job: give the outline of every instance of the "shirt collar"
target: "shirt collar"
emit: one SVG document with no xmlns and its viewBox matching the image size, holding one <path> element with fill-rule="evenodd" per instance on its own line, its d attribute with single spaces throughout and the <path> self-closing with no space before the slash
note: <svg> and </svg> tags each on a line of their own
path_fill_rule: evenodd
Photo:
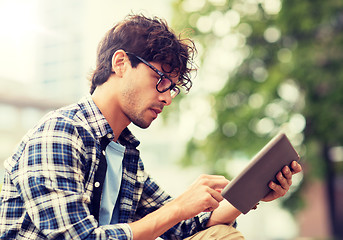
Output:
<svg viewBox="0 0 343 240">
<path fill-rule="evenodd" d="M 103 115 L 100 110 L 94 102 L 90 95 L 88 95 L 80 100 L 78 103 L 82 111 L 96 138 L 101 138 L 106 137 L 110 141 L 114 140 L 114 135 L 113 131 L 108 122 Z M 118 140 L 120 144 L 126 146 L 130 145 L 136 148 L 140 143 L 127 127 L 122 132 Z"/>
<path fill-rule="evenodd" d="M 123 146 L 131 145 L 136 148 L 140 143 L 140 142 L 131 132 L 128 128 L 125 128 L 122 132 L 118 140 L 120 144 L 125 145 Z"/>
</svg>

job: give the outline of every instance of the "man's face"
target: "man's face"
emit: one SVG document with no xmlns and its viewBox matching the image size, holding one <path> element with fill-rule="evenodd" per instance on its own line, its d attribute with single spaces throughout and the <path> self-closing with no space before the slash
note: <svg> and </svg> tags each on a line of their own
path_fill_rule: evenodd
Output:
<svg viewBox="0 0 343 240">
<path fill-rule="evenodd" d="M 172 99 L 169 90 L 163 93 L 158 92 L 156 89 L 156 85 L 159 79 L 159 75 L 145 64 L 141 63 L 135 68 L 130 68 L 127 75 L 126 81 L 123 88 L 121 92 L 121 102 L 122 110 L 126 117 L 133 123 L 141 128 L 145 128 L 149 127 L 152 121 L 157 118 L 158 114 L 162 112 L 163 108 L 171 103 Z M 156 68 L 161 71 L 161 65 L 157 63 L 150 63 Z M 175 77 L 172 81 L 176 81 Z"/>
</svg>

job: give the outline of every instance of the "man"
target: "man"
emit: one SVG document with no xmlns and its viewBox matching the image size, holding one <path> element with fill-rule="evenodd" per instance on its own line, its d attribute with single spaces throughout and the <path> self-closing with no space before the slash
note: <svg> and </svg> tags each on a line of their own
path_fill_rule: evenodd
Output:
<svg viewBox="0 0 343 240">
<path fill-rule="evenodd" d="M 235 220 L 241 213 L 222 198 L 220 191 L 227 185 L 228 180 L 221 176 L 204 175 L 194 182 L 187 191 L 174 200 L 156 184 L 145 171 L 137 149 L 139 143 L 127 128 L 131 122 L 142 128 L 147 128 L 180 91 L 179 87 L 185 87 L 188 91 L 192 83 L 189 76 L 194 48 L 191 42 L 177 38 L 164 21 L 157 18 L 150 19 L 140 15 L 132 15 L 119 23 L 107 33 L 98 48 L 97 65 L 91 80 L 91 95 L 84 98 L 78 103 L 50 113 L 24 137 L 15 154 L 5 161 L 5 176 L 0 205 L 0 239 L 154 239 L 160 236 L 166 239 L 211 239 L 209 235 L 218 236 L 228 239 L 243 239 L 242 235 L 233 227 Z M 263 200 L 270 201 L 285 195 L 292 182 L 292 174 L 300 172 L 302 167 L 293 161 L 292 169 L 285 167 L 277 176 L 280 185 L 271 182 L 270 187 L 273 191 Z"/>
</svg>

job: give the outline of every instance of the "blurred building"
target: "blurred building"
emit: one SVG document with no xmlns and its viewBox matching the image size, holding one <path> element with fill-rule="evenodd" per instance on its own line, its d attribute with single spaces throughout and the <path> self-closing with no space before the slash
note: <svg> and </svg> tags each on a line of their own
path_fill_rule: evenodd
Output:
<svg viewBox="0 0 343 240">
<path fill-rule="evenodd" d="M 71 1 L 32 1 L 29 10 L 33 15 L 25 15 L 21 21 L 27 21 L 26 29 L 19 29 L 14 20 L 17 16 L 13 12 L 13 20 L 9 12 L 7 21 L 13 25 L 6 36 L 9 42 L 8 49 L 7 61 L 0 73 L 0 161 L 1 165 L 14 149 L 15 146 L 26 131 L 30 128 L 48 111 L 70 103 L 79 98 L 87 92 L 85 53 L 85 24 L 83 24 L 85 18 L 86 4 L 81 0 L 73 0 Z M 27 5 L 20 1 L 2 1 L 2 12 L 19 10 Z M 8 70 L 6 75 L 6 68 L 14 68 L 15 72 Z M 21 35 L 17 35 L 16 31 L 22 31 Z M 34 72 L 29 76 L 28 71 Z M 35 16 L 35 21 L 31 20 Z M 4 53 L 3 58 L 7 58 Z"/>
<path fill-rule="evenodd" d="M 83 0 L 73 0 L 71 1 L 41 1 L 38 12 L 43 23 L 47 31 L 37 39 L 37 78 L 42 90 L 50 97 L 56 99 L 69 99 L 74 100 L 84 94 L 86 83 L 84 72 L 85 72 L 85 45 L 86 39 L 85 35 L 86 25 L 85 23 L 86 5 Z"/>
</svg>

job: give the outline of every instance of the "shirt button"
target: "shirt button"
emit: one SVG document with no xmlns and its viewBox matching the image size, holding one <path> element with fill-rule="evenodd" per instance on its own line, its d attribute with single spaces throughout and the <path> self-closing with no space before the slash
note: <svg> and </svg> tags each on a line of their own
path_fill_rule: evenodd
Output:
<svg viewBox="0 0 343 240">
<path fill-rule="evenodd" d="M 105 150 L 102 150 L 102 153 L 105 157 L 106 155 L 106 154 Z"/>
<path fill-rule="evenodd" d="M 99 182 L 95 182 L 94 186 L 97 188 L 101 185 L 100 184 Z"/>
<path fill-rule="evenodd" d="M 113 136 L 111 133 L 108 133 L 107 136 L 107 138 L 111 139 Z"/>
</svg>

